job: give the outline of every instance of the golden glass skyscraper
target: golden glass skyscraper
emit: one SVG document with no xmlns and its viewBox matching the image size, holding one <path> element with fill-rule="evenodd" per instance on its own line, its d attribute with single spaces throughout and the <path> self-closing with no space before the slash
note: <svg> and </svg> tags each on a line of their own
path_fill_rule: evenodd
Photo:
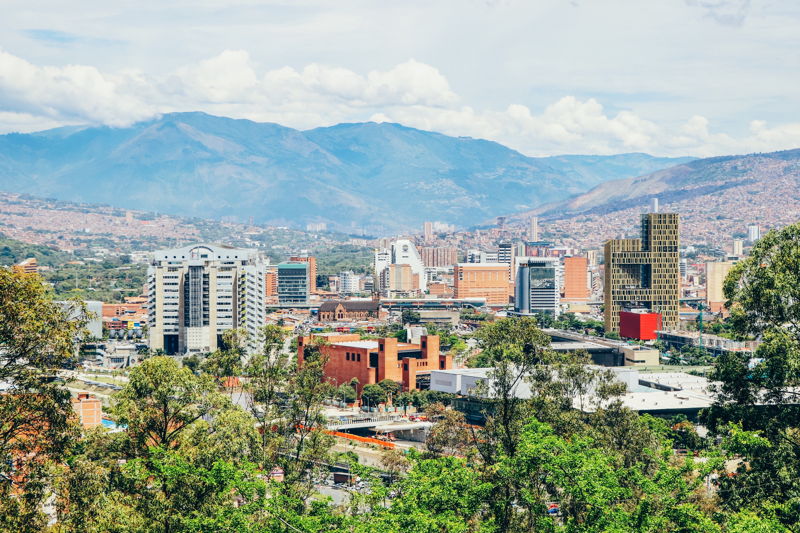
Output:
<svg viewBox="0 0 800 533">
<path fill-rule="evenodd" d="M 662 327 L 667 330 L 677 327 L 679 320 L 680 278 L 679 255 L 679 215 L 674 213 L 648 213 L 642 215 L 641 239 L 621 239 L 607 241 L 604 246 L 605 260 L 605 331 L 619 332 L 619 313 L 622 308 L 631 304 L 644 306 L 662 315 Z"/>
</svg>

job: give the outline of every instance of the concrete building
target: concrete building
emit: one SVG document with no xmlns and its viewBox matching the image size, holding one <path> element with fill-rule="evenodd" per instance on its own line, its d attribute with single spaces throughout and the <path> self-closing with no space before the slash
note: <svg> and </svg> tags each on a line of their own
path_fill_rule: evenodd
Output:
<svg viewBox="0 0 800 533">
<path fill-rule="evenodd" d="M 557 317 L 560 313 L 560 299 L 559 258 L 526 258 L 519 263 L 516 279 L 514 309 L 516 313 L 524 315 L 539 314 L 547 314 Z"/>
<path fill-rule="evenodd" d="M 103 309 L 105 304 L 101 301 L 87 300 L 82 303 L 84 303 L 88 317 L 83 316 L 76 307 L 75 303 L 71 301 L 55 301 L 59 306 L 66 311 L 70 319 L 86 318 L 87 321 L 85 327 L 89 334 L 89 338 L 98 339 L 103 338 Z"/>
<path fill-rule="evenodd" d="M 756 224 L 750 224 L 747 228 L 748 240 L 752 245 L 760 239 L 761 235 L 760 227 Z"/>
<path fill-rule="evenodd" d="M 744 255 L 744 243 L 743 239 L 733 239 L 732 255 L 740 257 Z"/>
<path fill-rule="evenodd" d="M 658 335 L 659 339 L 665 343 L 668 347 L 680 350 L 684 347 L 701 347 L 710 353 L 711 355 L 718 356 L 726 352 L 744 352 L 752 354 L 758 346 L 758 341 L 738 341 L 710 334 L 691 331 L 659 330 Z"/>
<path fill-rule="evenodd" d="M 36 258 L 32 257 L 24 260 L 14 265 L 12 268 L 14 272 L 30 275 L 38 274 L 38 263 Z"/>
<path fill-rule="evenodd" d="M 458 262 L 458 250 L 454 247 L 423 247 L 420 250 L 422 260 L 425 267 L 451 267 Z"/>
<path fill-rule="evenodd" d="M 338 274 L 338 294 L 348 295 L 355 294 L 360 292 L 360 277 L 352 271 L 343 271 Z"/>
<path fill-rule="evenodd" d="M 488 305 L 503 306 L 509 303 L 510 284 L 509 279 L 509 269 L 510 265 L 502 263 L 459 263 L 454 268 L 454 293 L 456 299 L 473 298 L 483 298 Z"/>
<path fill-rule="evenodd" d="M 375 384 L 386 379 L 400 383 L 403 391 L 416 390 L 420 379 L 428 380 L 432 370 L 444 370 L 452 368 L 452 357 L 439 354 L 439 336 L 429 335 L 422 336 L 419 344 L 400 343 L 396 338 L 386 338 L 375 340 L 361 340 L 359 335 L 330 334 L 298 338 L 298 364 L 302 366 L 305 355 L 305 348 L 313 343 L 315 337 L 323 337 L 327 343 L 320 345 L 320 350 L 327 359 L 324 371 L 325 379 L 336 385 L 351 382 L 355 377 L 358 381 L 357 390 L 359 397 L 366 384 Z"/>
<path fill-rule="evenodd" d="M 434 236 L 433 227 L 433 223 L 427 221 L 423 223 L 423 237 L 425 242 L 429 242 L 433 240 L 433 234 Z"/>
<path fill-rule="evenodd" d="M 563 300 L 572 302 L 588 300 L 591 295 L 588 261 L 587 257 L 572 256 L 570 257 L 565 257 L 563 264 L 564 269 L 563 286 Z"/>
<path fill-rule="evenodd" d="M 163 349 L 168 354 L 181 354 L 189 352 L 211 352 L 220 347 L 223 333 L 229 329 L 244 328 L 254 342 L 266 318 L 265 297 L 265 263 L 261 255 L 254 250 L 215 245 L 193 245 L 182 248 L 154 251 L 148 271 L 147 295 L 148 299 L 150 349 Z"/>
<path fill-rule="evenodd" d="M 604 247 L 605 267 L 605 303 L 605 331 L 619 332 L 619 314 L 623 307 L 634 303 L 661 314 L 664 328 L 675 328 L 679 322 L 680 273 L 679 254 L 679 215 L 672 213 L 650 213 L 642 215 L 641 238 L 611 240 L 606 242 Z"/>
<path fill-rule="evenodd" d="M 529 221 L 528 240 L 534 242 L 539 241 L 539 231 L 538 216 L 532 216 Z"/>
<path fill-rule="evenodd" d="M 427 288 L 423 262 L 414 244 L 406 239 L 400 239 L 391 243 L 390 249 L 384 249 L 376 250 L 375 257 L 375 275 L 380 284 L 380 291 L 385 294 L 391 291 L 423 291 Z M 410 276 L 408 276 L 405 268 L 397 267 L 391 272 L 387 272 L 392 265 L 407 265 Z M 394 288 L 389 287 L 391 279 L 395 281 Z M 413 284 L 408 288 L 407 278 Z M 396 287 L 405 287 L 400 290 Z"/>
<path fill-rule="evenodd" d="M 88 393 L 78 393 L 77 396 L 71 399 L 72 407 L 78 418 L 84 430 L 102 425 L 102 418 L 103 414 L 101 401 L 96 397 Z"/>
<path fill-rule="evenodd" d="M 279 303 L 282 305 L 304 305 L 308 303 L 310 292 L 310 277 L 309 270 L 310 266 L 308 262 L 288 262 L 277 265 L 277 287 Z"/>
<path fill-rule="evenodd" d="M 722 261 L 718 262 L 710 262 L 706 263 L 706 303 L 708 308 L 714 312 L 719 312 L 722 308 L 726 299 L 723 292 L 723 286 L 726 277 L 735 264 L 733 261 Z"/>
<path fill-rule="evenodd" d="M 265 295 L 269 298 L 273 298 L 278 296 L 277 288 L 277 268 L 274 266 L 267 266 L 265 272 Z"/>
</svg>

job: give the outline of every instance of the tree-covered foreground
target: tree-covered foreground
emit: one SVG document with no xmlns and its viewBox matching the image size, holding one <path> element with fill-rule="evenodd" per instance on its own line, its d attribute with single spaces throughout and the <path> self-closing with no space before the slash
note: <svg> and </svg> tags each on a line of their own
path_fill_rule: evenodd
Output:
<svg viewBox="0 0 800 533">
<path fill-rule="evenodd" d="M 278 327 L 264 327 L 260 354 L 246 359 L 238 334 L 228 335 L 226 349 L 189 368 L 168 357 L 151 357 L 131 371 L 125 389 L 114 395 L 110 413 L 126 431 L 81 431 L 71 413 L 69 394 L 54 375 L 73 355 L 73 341 L 83 325 L 51 302 L 39 279 L 0 270 L 0 381 L 11 386 L 0 399 L 0 531 L 176 532 L 185 531 L 322 532 L 765 532 L 800 531 L 800 422 L 797 402 L 800 367 L 800 225 L 763 237 L 750 258 L 738 265 L 725 284 L 738 332 L 763 339 L 755 361 L 733 353 L 717 360 L 712 380 L 718 381 L 718 404 L 702 415 L 703 437 L 688 420 L 644 417 L 620 405 L 620 386 L 606 373 L 585 367 L 585 354 L 560 355 L 548 350 L 548 339 L 530 319 L 506 319 L 485 324 L 477 334 L 486 361 L 497 369 L 484 394 L 492 398 L 485 427 L 468 426 L 459 412 L 434 403 L 428 413 L 436 422 L 424 448 L 411 453 L 385 452 L 380 469 L 369 468 L 331 450 L 335 439 L 323 431 L 322 401 L 334 393 L 322 375 L 323 362 L 318 348 L 309 347 L 302 369 L 283 349 L 286 334 Z M 337 506 L 317 492 L 331 464 L 346 462 L 363 483 L 351 488 L 348 502 Z M 238 376 L 251 401 L 235 406 L 224 385 L 228 376 Z M 531 385 L 532 398 L 519 400 L 512 392 L 522 380 Z M 276 482 L 268 474 L 281 468 L 285 479 Z"/>
</svg>

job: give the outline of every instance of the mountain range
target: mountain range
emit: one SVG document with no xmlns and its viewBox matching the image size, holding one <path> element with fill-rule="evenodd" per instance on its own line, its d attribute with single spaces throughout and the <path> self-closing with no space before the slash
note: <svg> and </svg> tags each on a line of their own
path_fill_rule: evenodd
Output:
<svg viewBox="0 0 800 533">
<path fill-rule="evenodd" d="M 580 195 L 524 213 L 518 213 L 511 219 L 523 223 L 534 212 L 549 222 L 551 236 L 558 238 L 571 238 L 585 246 L 596 246 L 605 239 L 638 233 L 638 214 L 649 209 L 648 205 L 652 197 L 658 197 L 661 210 L 680 213 L 682 222 L 681 237 L 688 242 L 728 248 L 732 238 L 744 236 L 747 224 L 757 224 L 763 229 L 782 227 L 800 220 L 800 149 L 785 151 L 698 159 L 641 176 L 607 181 Z"/>
<path fill-rule="evenodd" d="M 678 165 L 692 164 L 692 158 L 661 158 L 639 153 L 603 156 L 528 157 L 493 141 L 443 135 L 390 123 L 354 123 L 301 131 L 276 124 L 224 118 L 197 112 L 169 114 L 127 127 L 67 127 L 28 134 L 0 135 L 0 190 L 72 201 L 97 203 L 177 215 L 285 225 L 325 222 L 332 228 L 343 230 L 358 228 L 377 233 L 419 228 L 425 219 L 465 226 L 499 215 L 530 210 L 544 204 L 562 201 L 611 180 L 639 176 Z"/>
</svg>

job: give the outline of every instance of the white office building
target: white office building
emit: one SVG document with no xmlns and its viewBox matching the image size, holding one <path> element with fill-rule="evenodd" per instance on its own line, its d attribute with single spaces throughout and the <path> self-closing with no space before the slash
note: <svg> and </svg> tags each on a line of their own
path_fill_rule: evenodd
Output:
<svg viewBox="0 0 800 533">
<path fill-rule="evenodd" d="M 265 260 L 257 251 L 217 245 L 194 245 L 181 248 L 155 251 L 148 269 L 149 328 L 150 348 L 163 350 L 168 354 L 211 352 L 222 347 L 222 335 L 226 330 L 241 328 L 248 332 L 251 349 L 255 348 L 260 328 L 265 324 L 266 313 L 265 298 Z"/>
<path fill-rule="evenodd" d="M 390 249 L 384 249 L 376 250 L 375 255 L 375 271 L 376 279 L 381 280 L 381 290 L 385 291 L 389 290 L 388 281 L 390 278 L 388 271 L 391 265 L 409 265 L 411 273 L 417 280 L 418 286 L 414 287 L 415 290 L 425 291 L 427 285 L 425 277 L 425 269 L 424 264 L 418 251 L 413 243 L 406 239 L 399 239 L 391 243 Z"/>
<path fill-rule="evenodd" d="M 338 274 L 338 294 L 347 295 L 355 294 L 360 292 L 360 277 L 352 271 L 343 271 Z"/>
</svg>

